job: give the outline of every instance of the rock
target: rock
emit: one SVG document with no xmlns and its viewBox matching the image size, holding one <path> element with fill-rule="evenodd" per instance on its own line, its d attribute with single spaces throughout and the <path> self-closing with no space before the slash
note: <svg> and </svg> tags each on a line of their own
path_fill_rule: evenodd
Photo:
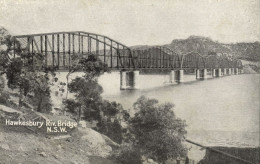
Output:
<svg viewBox="0 0 260 164">
<path fill-rule="evenodd" d="M 4 137 L 2 133 L 0 131 L 0 142 L 4 140 Z"/>
<path fill-rule="evenodd" d="M 93 155 L 98 156 L 104 157 L 104 158 L 108 156 L 112 151 L 112 147 L 108 145 L 106 141 L 102 135 L 94 130 L 89 128 L 83 128 L 79 127 L 78 130 L 82 136 L 80 138 L 80 142 L 84 143 L 88 145 L 88 151 L 92 153 Z"/>
<path fill-rule="evenodd" d="M 27 151 L 23 145 L 20 145 L 17 150 L 20 151 L 24 151 L 22 152 Z"/>
<path fill-rule="evenodd" d="M 146 160 L 151 163 L 155 162 L 151 159 Z"/>
<path fill-rule="evenodd" d="M 70 138 L 67 138 L 66 141 L 69 142 L 73 142 L 73 140 L 70 136 Z"/>
<path fill-rule="evenodd" d="M 10 148 L 8 144 L 4 143 L 0 144 L 0 146 L 1 148 L 6 150 L 10 150 Z"/>
<path fill-rule="evenodd" d="M 42 152 L 38 154 L 42 156 L 45 157 L 47 156 L 45 152 Z"/>
<path fill-rule="evenodd" d="M 53 156 L 55 159 L 59 159 L 57 155 L 53 155 Z"/>
<path fill-rule="evenodd" d="M 84 128 L 88 127 L 86 125 L 86 121 L 82 121 L 84 120 L 80 121 L 79 122 L 79 126 Z"/>
</svg>

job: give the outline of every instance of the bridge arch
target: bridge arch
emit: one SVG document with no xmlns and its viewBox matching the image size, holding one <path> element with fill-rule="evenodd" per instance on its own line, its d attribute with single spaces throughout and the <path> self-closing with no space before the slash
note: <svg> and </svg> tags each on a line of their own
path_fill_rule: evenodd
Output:
<svg viewBox="0 0 260 164">
<path fill-rule="evenodd" d="M 219 60 L 217 56 L 215 55 L 210 55 L 206 57 L 205 58 L 205 62 L 206 68 L 215 69 L 219 68 Z"/>
<path fill-rule="evenodd" d="M 206 64 L 205 57 L 204 57 L 197 52 L 192 52 L 194 51 L 190 52 L 189 52 L 183 55 L 182 54 L 181 61 L 181 67 L 179 68 L 184 69 L 190 69 L 201 68 L 205 68 L 206 66 Z"/>
<path fill-rule="evenodd" d="M 154 68 L 161 69 L 175 69 L 180 68 L 180 57 L 177 53 L 173 51 L 169 48 L 164 46 L 155 46 L 142 50 L 133 50 L 134 58 L 138 59 L 134 61 L 138 62 L 136 64 L 138 68 L 145 69 L 150 69 Z"/>
<path fill-rule="evenodd" d="M 232 60 L 226 55 L 228 54 L 221 54 L 219 57 L 219 68 L 231 68 L 233 64 L 232 65 Z"/>
<path fill-rule="evenodd" d="M 14 40 L 13 44 L 15 48 L 18 40 L 19 44 L 19 48 L 22 52 L 17 52 L 18 49 L 14 48 L 14 54 L 18 55 L 22 53 L 26 55 L 32 62 L 33 67 L 36 66 L 40 67 L 40 63 L 45 66 L 60 69 L 68 69 L 71 64 L 71 56 L 76 54 L 82 57 L 88 57 L 89 54 L 94 54 L 105 63 L 112 69 L 120 69 L 124 68 L 133 69 L 135 68 L 135 63 L 132 55 L 132 51 L 130 48 L 123 44 L 106 36 L 82 31 L 72 31 L 68 32 L 64 32 L 46 33 L 26 35 L 22 35 L 14 36 Z M 44 61 L 36 59 L 37 54 L 41 54 L 44 58 Z"/>
</svg>

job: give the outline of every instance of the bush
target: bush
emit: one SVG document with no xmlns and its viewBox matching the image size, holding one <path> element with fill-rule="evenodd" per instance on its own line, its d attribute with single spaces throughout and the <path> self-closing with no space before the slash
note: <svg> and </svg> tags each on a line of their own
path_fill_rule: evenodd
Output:
<svg viewBox="0 0 260 164">
<path fill-rule="evenodd" d="M 1 76 L 1 73 L 0 76 L 0 92 L 5 86 L 5 81 L 4 77 Z"/>
<path fill-rule="evenodd" d="M 142 159 L 138 148 L 137 150 L 132 144 L 123 144 L 119 149 L 119 150 L 115 151 L 117 152 L 113 154 L 110 158 L 111 158 L 122 164 L 142 164 Z"/>
<path fill-rule="evenodd" d="M 8 106 L 10 102 L 9 100 L 10 98 L 10 94 L 8 92 L 2 91 L 0 95 L 0 104 L 7 105 Z"/>
<path fill-rule="evenodd" d="M 63 103 L 65 106 L 65 110 L 75 115 L 79 114 L 78 113 L 80 104 L 73 99 L 67 99 L 63 101 Z"/>
<path fill-rule="evenodd" d="M 186 133 L 185 129 L 186 125 L 184 121 L 176 117 L 172 109 L 173 109 L 174 105 L 169 103 L 161 105 L 158 105 L 158 101 L 155 99 L 148 99 L 143 96 L 141 96 L 134 105 L 134 107 L 137 112 L 134 117 L 130 121 L 130 127 L 131 133 L 135 136 L 133 141 L 140 150 L 145 157 L 150 158 L 157 162 L 163 163 L 169 159 L 175 159 L 178 157 L 183 157 L 187 154 L 187 149 L 183 146 L 182 142 Z"/>
</svg>

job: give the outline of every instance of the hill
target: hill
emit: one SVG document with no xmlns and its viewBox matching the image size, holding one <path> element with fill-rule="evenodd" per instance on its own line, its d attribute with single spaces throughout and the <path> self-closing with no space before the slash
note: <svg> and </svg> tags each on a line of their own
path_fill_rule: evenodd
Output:
<svg viewBox="0 0 260 164">
<path fill-rule="evenodd" d="M 259 42 L 249 43 L 241 43 L 227 44 L 219 43 L 218 41 L 214 41 L 211 39 L 207 37 L 193 36 L 188 37 L 190 38 L 184 39 L 178 39 L 174 40 L 169 44 L 164 46 L 166 46 L 170 48 L 174 51 L 180 54 L 186 53 L 192 51 L 193 51 L 197 52 L 203 55 L 206 55 L 214 53 L 227 53 L 232 55 L 233 57 L 246 60 L 253 61 L 260 61 L 260 44 Z"/>
<path fill-rule="evenodd" d="M 192 51 L 200 53 L 200 54 L 205 56 L 213 53 L 227 53 L 232 55 L 233 57 L 250 61 L 260 61 L 260 42 L 248 43 L 238 43 L 226 44 L 215 41 L 208 37 L 195 36 L 191 36 L 186 39 L 174 39 L 170 44 L 162 45 L 168 47 L 174 51 L 179 54 L 184 54 Z M 130 48 L 135 49 L 146 49 L 153 46 L 145 45 L 137 45 Z"/>
</svg>

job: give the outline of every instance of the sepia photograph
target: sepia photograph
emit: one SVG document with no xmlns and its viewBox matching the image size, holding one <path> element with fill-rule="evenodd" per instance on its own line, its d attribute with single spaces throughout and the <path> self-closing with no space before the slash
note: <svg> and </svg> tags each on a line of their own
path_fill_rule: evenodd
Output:
<svg viewBox="0 0 260 164">
<path fill-rule="evenodd" d="M 260 0 L 93 0 L 0 0 L 0 164 L 260 164 Z"/>
</svg>

